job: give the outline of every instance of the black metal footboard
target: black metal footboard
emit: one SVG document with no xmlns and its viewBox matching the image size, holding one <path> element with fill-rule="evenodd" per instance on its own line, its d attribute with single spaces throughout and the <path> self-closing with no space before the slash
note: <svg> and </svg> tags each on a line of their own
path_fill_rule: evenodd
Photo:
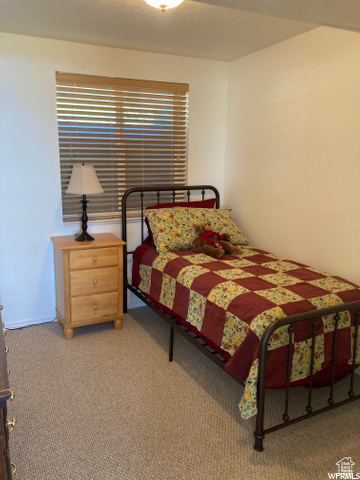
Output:
<svg viewBox="0 0 360 480">
<path fill-rule="evenodd" d="M 259 369 L 257 391 L 257 412 L 254 449 L 258 451 L 263 451 L 263 440 L 265 435 L 298 422 L 353 401 L 360 398 L 360 393 L 355 394 L 354 387 L 354 378 L 358 353 L 358 347 L 360 315 L 360 300 L 341 305 L 296 315 L 278 320 L 269 326 L 265 331 L 260 341 L 259 360 Z M 288 326 L 289 337 L 287 367 L 286 389 L 284 405 L 283 422 L 266 429 L 264 427 L 267 360 L 269 341 L 275 331 L 284 326 Z M 309 380 L 308 389 L 308 398 L 307 403 L 304 407 L 304 414 L 293 418 L 289 417 L 289 404 L 290 382 L 292 367 L 292 348 L 295 325 L 304 320 L 311 321 L 313 331 L 310 352 Z M 321 408 L 314 410 L 312 403 L 313 399 L 313 381 L 315 357 L 314 357 L 317 326 L 323 316 L 332 316 L 334 327 L 332 339 L 331 377 L 329 388 L 329 393 L 328 404 Z M 336 402 L 334 396 L 335 371 L 337 350 L 339 314 L 345 311 L 352 311 L 355 317 L 351 372 L 349 376 L 349 388 L 346 399 Z"/>
</svg>

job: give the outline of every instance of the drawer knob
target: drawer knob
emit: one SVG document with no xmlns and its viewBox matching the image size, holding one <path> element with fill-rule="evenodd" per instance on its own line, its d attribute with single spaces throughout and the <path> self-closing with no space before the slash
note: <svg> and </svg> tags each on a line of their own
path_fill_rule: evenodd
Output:
<svg viewBox="0 0 360 480">
<path fill-rule="evenodd" d="M 7 332 L 6 330 L 3 330 L 3 336 L 6 336 Z"/>
<path fill-rule="evenodd" d="M 5 353 L 8 354 L 9 352 L 9 347 L 6 346 L 5 349 Z"/>
<path fill-rule="evenodd" d="M 7 425 L 6 423 L 8 430 L 8 431 L 10 434 L 15 427 L 16 423 L 16 419 L 14 418 L 13 417 L 12 421 L 7 420 Z"/>
<path fill-rule="evenodd" d="M 94 285 L 97 285 L 98 283 L 98 279 L 94 279 L 93 281 Z"/>
<path fill-rule="evenodd" d="M 93 258 L 93 262 L 96 262 L 97 261 L 97 257 L 95 255 Z"/>
<path fill-rule="evenodd" d="M 7 374 L 10 375 L 10 370 L 11 369 L 7 368 Z"/>
<path fill-rule="evenodd" d="M 10 395 L 10 399 L 12 402 L 15 398 L 15 392 L 12 391 Z"/>
<path fill-rule="evenodd" d="M 97 310 L 99 308 L 97 303 L 96 305 L 95 303 L 94 308 L 94 310 Z"/>
</svg>

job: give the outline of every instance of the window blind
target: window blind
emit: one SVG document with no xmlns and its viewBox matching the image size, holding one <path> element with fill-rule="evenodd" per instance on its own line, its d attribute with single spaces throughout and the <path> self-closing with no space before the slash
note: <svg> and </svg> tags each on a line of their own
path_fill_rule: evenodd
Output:
<svg viewBox="0 0 360 480">
<path fill-rule="evenodd" d="M 80 75 L 56 72 L 57 109 L 63 220 L 70 221 L 79 219 L 80 213 L 79 204 L 80 196 L 65 194 L 74 164 L 81 163 L 94 165 L 99 180 L 104 190 L 103 194 L 88 196 L 88 219 L 120 218 L 122 195 L 126 189 L 136 186 L 167 185 L 171 184 L 185 185 L 187 173 L 188 99 L 189 85 L 182 84 Z M 137 207 L 134 203 L 133 208 L 134 214 Z"/>
</svg>

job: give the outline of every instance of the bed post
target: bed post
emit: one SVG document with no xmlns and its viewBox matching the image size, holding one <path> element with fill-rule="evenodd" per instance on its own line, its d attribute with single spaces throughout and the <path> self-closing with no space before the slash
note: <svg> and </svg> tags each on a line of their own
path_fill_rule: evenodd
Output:
<svg viewBox="0 0 360 480">
<path fill-rule="evenodd" d="M 170 326 L 170 331 L 169 348 L 169 362 L 172 362 L 173 360 L 173 356 L 174 338 L 174 327 L 172 326 Z"/>
<path fill-rule="evenodd" d="M 123 247 L 123 313 L 127 313 L 128 309 L 127 286 L 128 286 L 127 267 L 127 228 L 126 221 L 127 223 L 126 214 L 126 200 L 129 193 L 125 192 L 123 196 L 121 205 L 122 211 L 121 223 L 122 229 L 122 240 L 126 243 Z"/>
<path fill-rule="evenodd" d="M 257 404 L 256 427 L 254 434 L 255 438 L 255 442 L 254 449 L 259 452 L 263 452 L 263 442 L 265 435 L 264 425 L 265 405 L 266 379 L 267 362 L 268 344 L 271 336 L 278 327 L 277 325 L 282 321 L 278 319 L 274 324 L 270 324 L 265 330 L 260 340 L 258 359 L 258 373 L 257 396 Z"/>
<path fill-rule="evenodd" d="M 254 434 L 255 438 L 255 442 L 254 449 L 259 452 L 263 452 L 263 440 L 265 436 L 264 431 L 264 419 L 265 397 L 265 380 L 266 372 L 267 350 L 267 342 L 260 341 L 259 357 L 258 374 L 257 397 L 257 407 L 256 424 L 256 428 Z"/>
</svg>

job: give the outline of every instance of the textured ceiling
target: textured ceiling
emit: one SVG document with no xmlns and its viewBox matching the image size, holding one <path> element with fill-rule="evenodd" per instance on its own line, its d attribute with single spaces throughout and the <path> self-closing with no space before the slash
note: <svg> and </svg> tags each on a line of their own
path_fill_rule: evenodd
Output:
<svg viewBox="0 0 360 480">
<path fill-rule="evenodd" d="M 238 10 L 266 15 L 274 17 L 292 20 L 319 25 L 356 31 L 360 32 L 360 4 L 359 0 L 193 0 L 210 5 L 215 5 Z"/>
<path fill-rule="evenodd" d="M 321 25 L 326 25 L 353 30 L 360 31 L 360 0 L 186 0 L 177 8 L 163 12 L 147 5 L 144 0 L 0 0 L 0 32 L 12 33 L 144 51 L 226 61 L 232 60 L 306 32 Z"/>
</svg>

